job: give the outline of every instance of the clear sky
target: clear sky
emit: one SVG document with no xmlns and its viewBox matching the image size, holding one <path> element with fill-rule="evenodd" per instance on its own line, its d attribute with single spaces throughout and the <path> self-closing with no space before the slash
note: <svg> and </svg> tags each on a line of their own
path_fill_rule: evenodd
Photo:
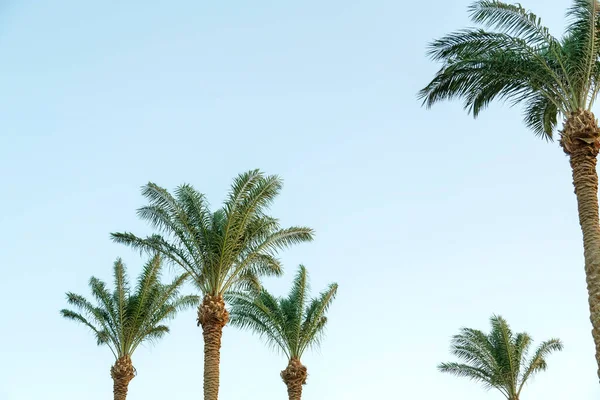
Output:
<svg viewBox="0 0 600 400">
<path fill-rule="evenodd" d="M 396 0 L 264 1 L 66 1 L 0 0 L 0 215 L 1 303 L 0 400 L 108 399 L 112 392 L 110 350 L 97 347 L 85 328 L 59 318 L 67 290 L 89 295 L 86 282 L 92 274 L 110 281 L 112 261 L 121 255 L 135 277 L 145 259 L 108 239 L 111 231 L 149 232 L 149 228 L 135 217 L 135 209 L 145 204 L 138 187 L 151 180 L 171 190 L 185 181 L 207 195 L 215 208 L 221 203 L 234 176 L 253 167 L 283 176 L 286 186 L 272 210 L 284 225 L 305 224 L 317 230 L 316 241 L 282 253 L 287 275 L 264 282 L 273 293 L 285 294 L 299 262 L 308 267 L 315 292 L 334 280 L 340 284 L 339 295 L 331 310 L 327 336 L 320 351 L 308 353 L 304 359 L 310 373 L 304 399 L 501 399 L 500 392 L 485 392 L 475 384 L 436 372 L 437 363 L 450 360 L 449 339 L 462 325 L 487 330 L 491 313 L 503 314 L 515 331 L 529 331 L 537 342 L 559 336 L 566 350 L 549 358 L 550 367 L 527 387 L 523 399 L 592 400 L 600 396 L 588 316 L 581 239 L 568 162 L 556 143 L 544 143 L 521 125 L 520 110 L 496 104 L 474 122 L 457 103 L 442 104 L 427 112 L 414 96 L 438 68 L 424 57 L 427 41 L 468 24 L 465 0 L 400 1 Z M 139 373 L 130 386 L 130 399 L 202 399 L 202 336 L 191 310 L 172 322 L 172 333 L 156 345 L 138 349 L 133 359 Z M 250 334 L 226 327 L 221 358 L 221 399 L 277 400 L 287 396 L 279 374 L 287 362 Z M 560 36 L 569 0 L 524 0 Z"/>
</svg>

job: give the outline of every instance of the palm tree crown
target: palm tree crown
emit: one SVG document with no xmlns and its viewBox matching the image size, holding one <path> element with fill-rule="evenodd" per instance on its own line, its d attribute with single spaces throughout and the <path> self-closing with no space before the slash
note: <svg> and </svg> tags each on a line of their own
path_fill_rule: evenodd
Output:
<svg viewBox="0 0 600 400">
<path fill-rule="evenodd" d="M 114 265 L 114 292 L 109 291 L 104 282 L 94 276 L 90 279 L 89 286 L 96 301 L 96 306 L 84 297 L 71 292 L 67 293 L 67 302 L 79 311 L 64 309 L 60 311 L 63 317 L 84 324 L 95 334 L 98 345 L 105 345 L 109 347 L 116 359 L 131 355 L 142 342 L 157 340 L 170 331 L 164 322 L 174 317 L 178 310 L 199 304 L 199 296 L 180 296 L 179 292 L 188 275 L 181 275 L 169 284 L 160 284 L 161 261 L 159 256 L 155 256 L 146 264 L 134 290 L 130 290 L 130 286 L 126 273 L 126 268 L 121 259 L 117 259 Z"/>
<path fill-rule="evenodd" d="M 223 207 L 214 212 L 210 211 L 206 197 L 187 184 L 177 187 L 174 196 L 154 183 L 150 183 L 143 187 L 143 194 L 150 203 L 138 210 L 138 215 L 161 231 L 165 236 L 156 235 L 140 238 L 130 233 L 112 233 L 113 240 L 143 250 L 159 252 L 188 272 L 203 293 L 215 297 L 221 296 L 229 290 L 258 288 L 260 276 L 282 274 L 282 265 L 275 255 L 278 250 L 297 243 L 312 240 L 313 230 L 303 227 L 281 228 L 277 219 L 266 215 L 267 209 L 282 189 L 282 180 L 276 176 L 264 176 L 258 169 L 240 175 L 235 179 L 230 193 Z"/>
<path fill-rule="evenodd" d="M 282 351 L 290 359 L 300 359 L 305 350 L 310 347 L 319 344 L 327 321 L 326 313 L 337 293 L 338 285 L 333 283 L 315 299 L 309 299 L 309 286 L 307 272 L 305 266 L 300 266 L 299 271 L 295 278 L 290 295 L 285 298 L 277 298 L 263 289 L 256 297 L 246 293 L 236 293 L 228 296 L 228 300 L 231 306 L 231 323 L 236 326 L 250 329 L 262 337 L 266 342 Z"/>
<path fill-rule="evenodd" d="M 538 372 L 546 370 L 547 366 L 546 357 L 552 352 L 562 350 L 563 346 L 559 339 L 551 339 L 540 344 L 529 358 L 528 354 L 533 341 L 527 333 L 513 334 L 507 322 L 501 316 L 491 316 L 491 331 L 488 335 L 476 329 L 463 328 L 459 334 L 452 337 L 451 352 L 466 363 L 449 362 L 440 364 L 438 368 L 442 372 L 450 373 L 457 376 L 469 378 L 482 384 L 487 388 L 495 388 L 502 392 L 508 400 L 517 400 L 526 382 Z"/>
<path fill-rule="evenodd" d="M 476 117 L 494 99 L 509 100 L 512 104 L 525 103 L 524 121 L 535 133 L 547 139 L 552 139 L 559 115 L 567 118 L 582 111 L 590 111 L 600 89 L 600 64 L 597 60 L 600 54 L 600 3 L 596 0 L 574 0 L 567 14 L 570 22 L 563 37 L 559 39 L 552 36 L 536 15 L 517 4 L 513 5 L 496 0 L 478 0 L 469 8 L 472 21 L 491 30 L 471 28 L 458 31 L 435 41 L 430 46 L 429 55 L 443 65 L 434 78 L 420 93 L 425 105 L 430 106 L 441 100 L 457 98 L 463 99 L 465 108 Z"/>
</svg>

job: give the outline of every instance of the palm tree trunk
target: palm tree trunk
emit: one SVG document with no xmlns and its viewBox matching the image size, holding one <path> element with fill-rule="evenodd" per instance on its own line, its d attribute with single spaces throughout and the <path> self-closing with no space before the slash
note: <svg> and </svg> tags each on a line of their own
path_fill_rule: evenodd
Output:
<svg viewBox="0 0 600 400">
<path fill-rule="evenodd" d="M 298 358 L 291 358 L 286 369 L 282 371 L 280 375 L 287 388 L 289 400 L 300 400 L 302 393 L 302 385 L 306 384 L 307 374 L 307 368 L 303 366 Z"/>
<path fill-rule="evenodd" d="M 113 380 L 113 388 L 114 400 L 125 400 L 127 395 L 129 382 L 135 377 L 135 369 L 129 356 L 126 355 L 119 358 L 111 368 L 111 376 Z"/>
<path fill-rule="evenodd" d="M 598 176 L 596 170 L 597 157 L 600 147 L 600 129 L 594 115 L 588 111 L 580 110 L 569 115 L 566 121 L 562 132 L 561 145 L 570 158 L 574 184 L 578 205 L 579 220 L 583 235 L 585 268 L 590 314 L 593 329 L 592 334 L 595 344 L 598 375 L 600 379 L 600 229 L 598 195 Z"/>
<path fill-rule="evenodd" d="M 204 341 L 204 400 L 218 400 L 220 367 L 220 352 L 222 332 L 223 328 L 228 321 L 229 315 L 227 311 L 222 296 L 216 296 L 206 295 L 202 303 L 198 309 L 198 325 L 202 325 Z"/>
</svg>

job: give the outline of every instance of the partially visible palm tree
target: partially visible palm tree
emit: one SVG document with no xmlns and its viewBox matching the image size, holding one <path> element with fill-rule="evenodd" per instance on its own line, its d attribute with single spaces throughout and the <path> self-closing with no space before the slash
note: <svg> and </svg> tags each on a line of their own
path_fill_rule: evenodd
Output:
<svg viewBox="0 0 600 400">
<path fill-rule="evenodd" d="M 307 272 L 304 266 L 300 266 L 299 271 L 295 279 L 290 293 L 287 298 L 276 298 L 264 289 L 256 296 L 246 293 L 234 293 L 227 296 L 231 306 L 231 323 L 238 327 L 251 329 L 271 345 L 283 352 L 288 357 L 288 367 L 281 372 L 281 378 L 287 387 L 289 400 L 301 400 L 302 385 L 306 383 L 307 369 L 301 362 L 301 357 L 307 348 L 320 344 L 327 321 L 326 312 L 334 299 L 339 285 L 333 283 L 315 299 L 309 299 L 309 288 Z"/>
<path fill-rule="evenodd" d="M 282 274 L 282 264 L 275 256 L 279 250 L 298 243 L 312 240 L 313 231 L 305 227 L 281 228 L 278 220 L 265 213 L 282 188 L 282 180 L 276 176 L 264 176 L 258 169 L 241 174 L 234 180 L 231 191 L 223 207 L 214 212 L 210 211 L 206 197 L 187 184 L 177 187 L 174 196 L 154 183 L 150 183 L 143 187 L 142 193 L 149 201 L 148 205 L 138 210 L 138 215 L 160 231 L 164 236 L 157 234 L 142 239 L 131 233 L 112 233 L 113 240 L 143 251 L 158 252 L 188 273 L 204 296 L 198 310 L 197 324 L 202 326 L 204 339 L 204 400 L 218 400 L 220 352 L 222 331 L 229 318 L 223 296 L 230 291 L 260 289 L 260 277 L 265 276 L 277 276 Z"/>
<path fill-rule="evenodd" d="M 111 368 L 111 376 L 114 382 L 113 391 L 115 400 L 125 400 L 129 384 L 136 374 L 131 359 L 132 354 L 141 343 L 158 340 L 170 331 L 168 326 L 164 325 L 165 321 L 173 318 L 178 311 L 199 304 L 199 296 L 180 296 L 179 291 L 187 278 L 186 274 L 179 276 L 170 284 L 160 284 L 161 261 L 158 254 L 146 264 L 135 288 L 131 291 L 124 264 L 119 258 L 114 264 L 114 282 L 115 288 L 113 292 L 108 290 L 105 283 L 97 278 L 92 277 L 89 282 L 90 289 L 96 301 L 96 306 L 82 296 L 71 292 L 67 293 L 67 302 L 78 311 L 67 309 L 60 310 L 63 317 L 84 324 L 95 334 L 98 345 L 107 345 L 117 360 Z"/>
<path fill-rule="evenodd" d="M 596 358 L 600 378 L 600 225 L 598 199 L 598 176 L 596 170 L 597 157 L 600 149 L 600 128 L 592 110 L 600 89 L 600 3 L 596 0 L 574 0 L 567 14 L 569 21 L 565 34 L 560 39 L 552 36 L 536 15 L 517 4 L 509 4 L 496 0 L 477 0 L 470 9 L 471 20 L 490 30 L 471 28 L 452 33 L 431 43 L 429 54 L 433 60 L 442 61 L 442 66 L 433 79 L 420 93 L 426 106 L 430 106 L 442 100 L 461 98 L 464 102 L 465 108 L 475 117 L 495 99 L 508 100 L 511 104 L 524 104 L 524 123 L 537 135 L 552 141 L 559 120 L 564 119 L 559 144 L 570 159 L 580 222 L 583 235 L 585 267 L 592 333 L 595 342 Z"/>
<path fill-rule="evenodd" d="M 529 358 L 528 354 L 533 341 L 527 333 L 513 334 L 507 322 L 501 316 L 491 316 L 491 331 L 488 335 L 476 329 L 463 328 L 460 333 L 452 338 L 451 352 L 466 363 L 449 362 L 438 365 L 440 371 L 467 378 L 482 383 L 487 389 L 494 388 L 502 392 L 508 400 L 519 400 L 521 392 L 526 382 L 538 372 L 546 370 L 547 366 L 546 357 L 553 352 L 562 350 L 563 346 L 559 339 L 551 339 L 540 344 Z"/>
</svg>

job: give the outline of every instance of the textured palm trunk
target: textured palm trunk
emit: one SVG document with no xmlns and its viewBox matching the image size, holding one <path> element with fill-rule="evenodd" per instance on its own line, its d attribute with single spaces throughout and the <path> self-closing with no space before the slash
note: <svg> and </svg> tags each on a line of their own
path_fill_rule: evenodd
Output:
<svg viewBox="0 0 600 400">
<path fill-rule="evenodd" d="M 129 382 L 135 377 L 135 369 L 129 356 L 127 355 L 119 358 L 111 368 L 111 376 L 113 380 L 113 388 L 114 400 L 125 400 L 127 396 Z"/>
<path fill-rule="evenodd" d="M 202 325 L 204 341 L 204 400 L 218 400 L 220 369 L 220 352 L 222 332 L 223 328 L 228 322 L 229 315 L 225 308 L 224 302 L 222 296 L 214 296 L 206 295 L 202 303 L 198 309 L 198 325 Z"/>
<path fill-rule="evenodd" d="M 302 386 L 306 383 L 307 375 L 307 368 L 301 364 L 300 360 L 296 358 L 291 358 L 286 369 L 282 370 L 280 375 L 287 388 L 289 400 L 300 400 L 302 393 Z"/>
<path fill-rule="evenodd" d="M 569 115 L 565 123 L 562 133 L 561 144 L 565 152 L 569 155 L 578 207 L 579 220 L 583 235 L 584 249 L 585 269 L 591 322 L 593 327 L 592 334 L 595 344 L 595 352 L 598 368 L 598 375 L 600 379 L 600 229 L 598 195 L 598 178 L 596 170 L 597 157 L 600 147 L 600 130 L 597 122 L 592 112 L 580 110 Z"/>
</svg>

